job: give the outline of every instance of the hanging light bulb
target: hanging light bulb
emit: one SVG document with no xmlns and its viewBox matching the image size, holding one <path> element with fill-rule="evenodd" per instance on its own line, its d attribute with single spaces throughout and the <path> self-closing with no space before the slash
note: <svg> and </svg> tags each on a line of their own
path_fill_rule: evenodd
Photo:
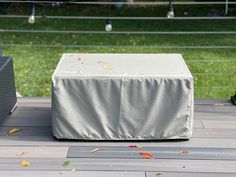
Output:
<svg viewBox="0 0 236 177">
<path fill-rule="evenodd" d="M 32 24 L 35 23 L 35 6 L 33 3 L 32 8 L 32 12 L 28 19 L 28 22 Z"/>
<path fill-rule="evenodd" d="M 174 8 L 170 0 L 168 7 L 167 18 L 174 18 Z"/>
<path fill-rule="evenodd" d="M 112 23 L 111 19 L 107 19 L 106 23 L 105 30 L 108 32 L 112 31 Z"/>
<path fill-rule="evenodd" d="M 106 21 L 105 30 L 108 32 L 112 31 L 112 21 L 110 17 L 111 15 L 111 8 L 109 5 L 108 13 L 109 17 Z"/>
</svg>

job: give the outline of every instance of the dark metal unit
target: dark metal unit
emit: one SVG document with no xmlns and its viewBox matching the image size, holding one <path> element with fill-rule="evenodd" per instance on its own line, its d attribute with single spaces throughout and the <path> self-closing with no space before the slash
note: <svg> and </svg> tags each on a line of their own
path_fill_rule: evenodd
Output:
<svg viewBox="0 0 236 177">
<path fill-rule="evenodd" d="M 2 123 L 5 118 L 9 115 L 15 106 L 17 101 L 16 96 L 15 83 L 14 76 L 13 63 L 12 58 L 6 57 L 1 57 L 0 55 L 0 123 Z"/>
</svg>

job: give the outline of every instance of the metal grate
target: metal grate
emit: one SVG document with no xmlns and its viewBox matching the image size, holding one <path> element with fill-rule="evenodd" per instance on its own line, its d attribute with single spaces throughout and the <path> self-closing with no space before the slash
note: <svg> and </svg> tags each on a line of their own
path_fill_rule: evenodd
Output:
<svg viewBox="0 0 236 177">
<path fill-rule="evenodd" d="M 14 77 L 13 62 L 11 58 L 5 57 L 0 57 L 0 123 L 4 122 L 3 121 L 9 114 L 12 110 L 16 104 L 17 100 L 16 97 L 15 82 Z"/>
</svg>

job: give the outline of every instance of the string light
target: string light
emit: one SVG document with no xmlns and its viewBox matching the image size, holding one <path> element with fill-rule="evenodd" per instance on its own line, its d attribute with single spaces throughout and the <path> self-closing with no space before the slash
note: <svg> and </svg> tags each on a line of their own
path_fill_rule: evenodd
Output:
<svg viewBox="0 0 236 177">
<path fill-rule="evenodd" d="M 106 23 L 105 30 L 108 32 L 112 31 L 112 20 L 111 19 L 107 19 Z"/>
<path fill-rule="evenodd" d="M 28 22 L 31 24 L 35 23 L 35 4 L 32 4 L 32 12 L 28 19 Z"/>
<path fill-rule="evenodd" d="M 110 7 L 109 5 L 109 17 L 106 21 L 105 30 L 108 32 L 112 31 L 112 21 L 110 17 L 111 16 Z"/>
<path fill-rule="evenodd" d="M 168 7 L 167 18 L 174 18 L 174 8 L 171 1 L 170 0 Z"/>
</svg>

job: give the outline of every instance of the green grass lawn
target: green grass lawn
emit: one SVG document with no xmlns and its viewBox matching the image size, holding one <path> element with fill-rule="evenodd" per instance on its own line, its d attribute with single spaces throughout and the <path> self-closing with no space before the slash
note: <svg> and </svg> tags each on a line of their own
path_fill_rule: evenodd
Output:
<svg viewBox="0 0 236 177">
<path fill-rule="evenodd" d="M 219 49 L 199 48 L 158 48 L 166 46 L 236 46 L 236 35 L 148 35 L 118 34 L 68 34 L 22 33 L 0 33 L 0 41 L 4 44 L 24 44 L 29 46 L 11 46 L 7 45 L 3 47 L 3 51 L 4 55 L 12 56 L 14 60 L 17 89 L 19 93 L 25 96 L 50 96 L 51 92 L 51 76 L 62 54 L 70 52 L 129 53 L 181 53 L 185 59 L 195 79 L 195 97 L 200 98 L 229 98 L 236 90 L 236 48 Z M 116 31 L 215 31 L 236 31 L 236 20 L 153 20 L 149 21 L 141 20 L 113 20 L 113 30 Z M 81 31 L 88 30 L 90 31 L 95 30 L 104 31 L 105 20 L 67 20 L 37 19 L 35 24 L 29 24 L 26 19 L 6 19 L 0 18 L 0 29 L 32 29 L 53 30 L 76 30 Z M 50 15 L 76 15 L 107 16 L 107 7 L 102 6 L 64 6 L 66 7 L 52 9 L 48 8 L 37 7 L 35 12 L 39 15 L 45 14 Z M 112 15 L 117 16 L 166 16 L 166 7 L 160 6 L 152 7 L 148 6 L 144 7 L 124 7 L 119 10 L 112 10 Z M 209 12 L 213 9 L 220 12 L 224 10 L 224 6 L 179 6 L 175 7 L 175 12 L 176 16 L 183 16 L 184 12 L 188 12 L 188 16 L 207 16 Z M 27 14 L 30 9 L 26 6 L 12 5 L 9 9 L 9 14 Z M 66 45 L 84 45 L 88 47 L 79 47 L 75 48 L 63 47 Z M 230 6 L 230 14 L 235 15 L 236 11 L 235 6 Z M 54 45 L 57 47 L 36 47 L 30 45 Z M 104 47 L 89 47 L 91 45 L 99 45 Z"/>
</svg>

